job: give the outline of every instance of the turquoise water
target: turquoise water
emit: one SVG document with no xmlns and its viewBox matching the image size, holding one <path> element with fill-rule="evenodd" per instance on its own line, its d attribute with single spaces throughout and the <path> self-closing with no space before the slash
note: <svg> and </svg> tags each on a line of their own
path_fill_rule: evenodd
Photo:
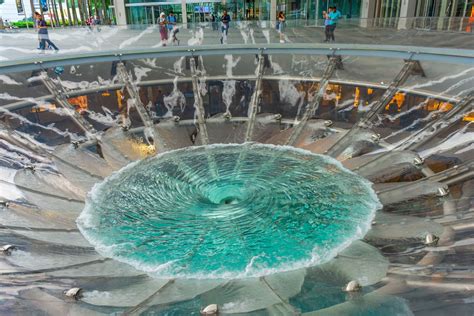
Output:
<svg viewBox="0 0 474 316">
<path fill-rule="evenodd" d="M 331 158 L 292 148 L 257 144 L 238 144 L 194 147 L 165 153 L 130 165 L 95 186 L 87 199 L 85 208 L 78 219 L 78 226 L 86 238 L 104 255 L 131 264 L 137 268 L 161 277 L 216 278 L 233 278 L 262 275 L 314 265 L 328 261 L 353 240 L 363 237 L 369 228 L 375 211 L 380 204 L 368 181 L 342 167 L 340 163 Z"/>
</svg>

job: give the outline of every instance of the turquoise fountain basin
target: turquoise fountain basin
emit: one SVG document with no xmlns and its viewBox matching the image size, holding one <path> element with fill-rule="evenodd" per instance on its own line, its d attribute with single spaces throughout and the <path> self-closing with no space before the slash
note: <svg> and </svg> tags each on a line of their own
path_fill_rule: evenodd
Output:
<svg viewBox="0 0 474 316">
<path fill-rule="evenodd" d="M 82 233 L 100 254 L 132 265 L 157 277 L 170 278 L 236 278 L 260 276 L 320 264 L 328 261 L 353 241 L 362 238 L 369 229 L 376 210 L 381 207 L 369 181 L 348 170 L 333 158 L 290 147 L 247 143 L 240 144 L 200 146 L 166 152 L 144 160 L 132 163 L 95 186 L 88 196 L 85 207 L 77 222 Z"/>
</svg>

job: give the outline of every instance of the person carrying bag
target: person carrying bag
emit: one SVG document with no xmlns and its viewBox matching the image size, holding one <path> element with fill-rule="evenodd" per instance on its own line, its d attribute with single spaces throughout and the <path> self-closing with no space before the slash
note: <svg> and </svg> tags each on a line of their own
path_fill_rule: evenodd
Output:
<svg viewBox="0 0 474 316">
<path fill-rule="evenodd" d="M 169 15 L 168 16 L 168 28 L 169 32 L 171 35 L 173 44 L 177 43 L 178 47 L 180 42 L 176 35 L 179 31 L 179 29 L 177 26 L 177 19 L 173 11 L 170 11 Z"/>
</svg>

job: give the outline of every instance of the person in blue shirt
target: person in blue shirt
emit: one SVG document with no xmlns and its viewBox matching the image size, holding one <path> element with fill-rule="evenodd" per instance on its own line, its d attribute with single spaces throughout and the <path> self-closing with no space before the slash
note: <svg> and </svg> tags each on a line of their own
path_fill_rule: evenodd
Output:
<svg viewBox="0 0 474 316">
<path fill-rule="evenodd" d="M 178 38 L 177 40 L 176 34 L 179 32 L 179 28 L 177 26 L 177 19 L 173 11 L 170 11 L 169 15 L 168 16 L 168 22 L 167 27 L 172 37 L 172 40 L 173 44 L 177 43 L 178 47 L 180 42 Z"/>
<path fill-rule="evenodd" d="M 53 49 L 57 52 L 59 50 L 57 46 L 49 39 L 49 33 L 48 35 L 47 25 L 42 15 L 38 13 L 34 13 L 37 20 L 38 36 L 40 43 L 39 47 L 43 52 L 46 48 L 46 44 L 48 44 L 48 47 Z"/>
<path fill-rule="evenodd" d="M 331 40 L 334 42 L 335 40 L 334 32 L 336 28 L 338 20 L 342 15 L 341 14 L 337 9 L 336 6 L 333 6 L 328 9 L 330 9 L 328 15 L 330 20 L 328 25 L 329 27 L 329 39 L 327 37 L 327 40 Z"/>
</svg>

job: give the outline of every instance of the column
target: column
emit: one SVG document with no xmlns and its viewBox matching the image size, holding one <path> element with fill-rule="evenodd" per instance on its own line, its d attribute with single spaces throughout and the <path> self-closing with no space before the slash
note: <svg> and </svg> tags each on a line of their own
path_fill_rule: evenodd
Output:
<svg viewBox="0 0 474 316">
<path fill-rule="evenodd" d="M 447 13 L 450 14 L 447 11 L 448 7 L 448 1 L 446 0 L 442 0 L 441 3 L 441 5 L 439 13 L 439 17 L 437 25 L 437 27 L 439 30 L 443 30 L 446 23 L 447 18 Z"/>
<path fill-rule="evenodd" d="M 403 29 L 412 28 L 412 23 L 414 19 L 415 15 L 416 4 L 416 0 L 402 0 L 400 10 L 400 14 L 398 22 L 398 29 Z"/>
<path fill-rule="evenodd" d="M 452 31 L 455 30 L 455 27 L 458 21 L 460 21 L 461 17 L 456 17 L 456 10 L 458 6 L 458 0 L 453 0 L 450 9 L 450 16 L 449 21 L 448 30 Z M 460 22 L 459 24 L 461 24 Z M 467 4 L 467 1 L 466 2 Z"/>
<path fill-rule="evenodd" d="M 277 7 L 276 0 L 270 0 L 270 19 L 273 23 L 274 22 L 276 21 Z"/>
<path fill-rule="evenodd" d="M 114 0 L 114 9 L 116 20 L 117 25 L 127 25 L 126 13 L 125 6 L 125 0 Z"/>
<path fill-rule="evenodd" d="M 187 15 L 186 4 L 186 0 L 181 0 L 181 8 L 182 18 L 182 22 L 183 24 L 187 24 Z"/>
<path fill-rule="evenodd" d="M 360 15 L 360 26 L 363 27 L 368 27 L 372 26 L 372 22 L 375 16 L 375 14 L 376 0 L 363 0 L 361 4 Z"/>
</svg>

